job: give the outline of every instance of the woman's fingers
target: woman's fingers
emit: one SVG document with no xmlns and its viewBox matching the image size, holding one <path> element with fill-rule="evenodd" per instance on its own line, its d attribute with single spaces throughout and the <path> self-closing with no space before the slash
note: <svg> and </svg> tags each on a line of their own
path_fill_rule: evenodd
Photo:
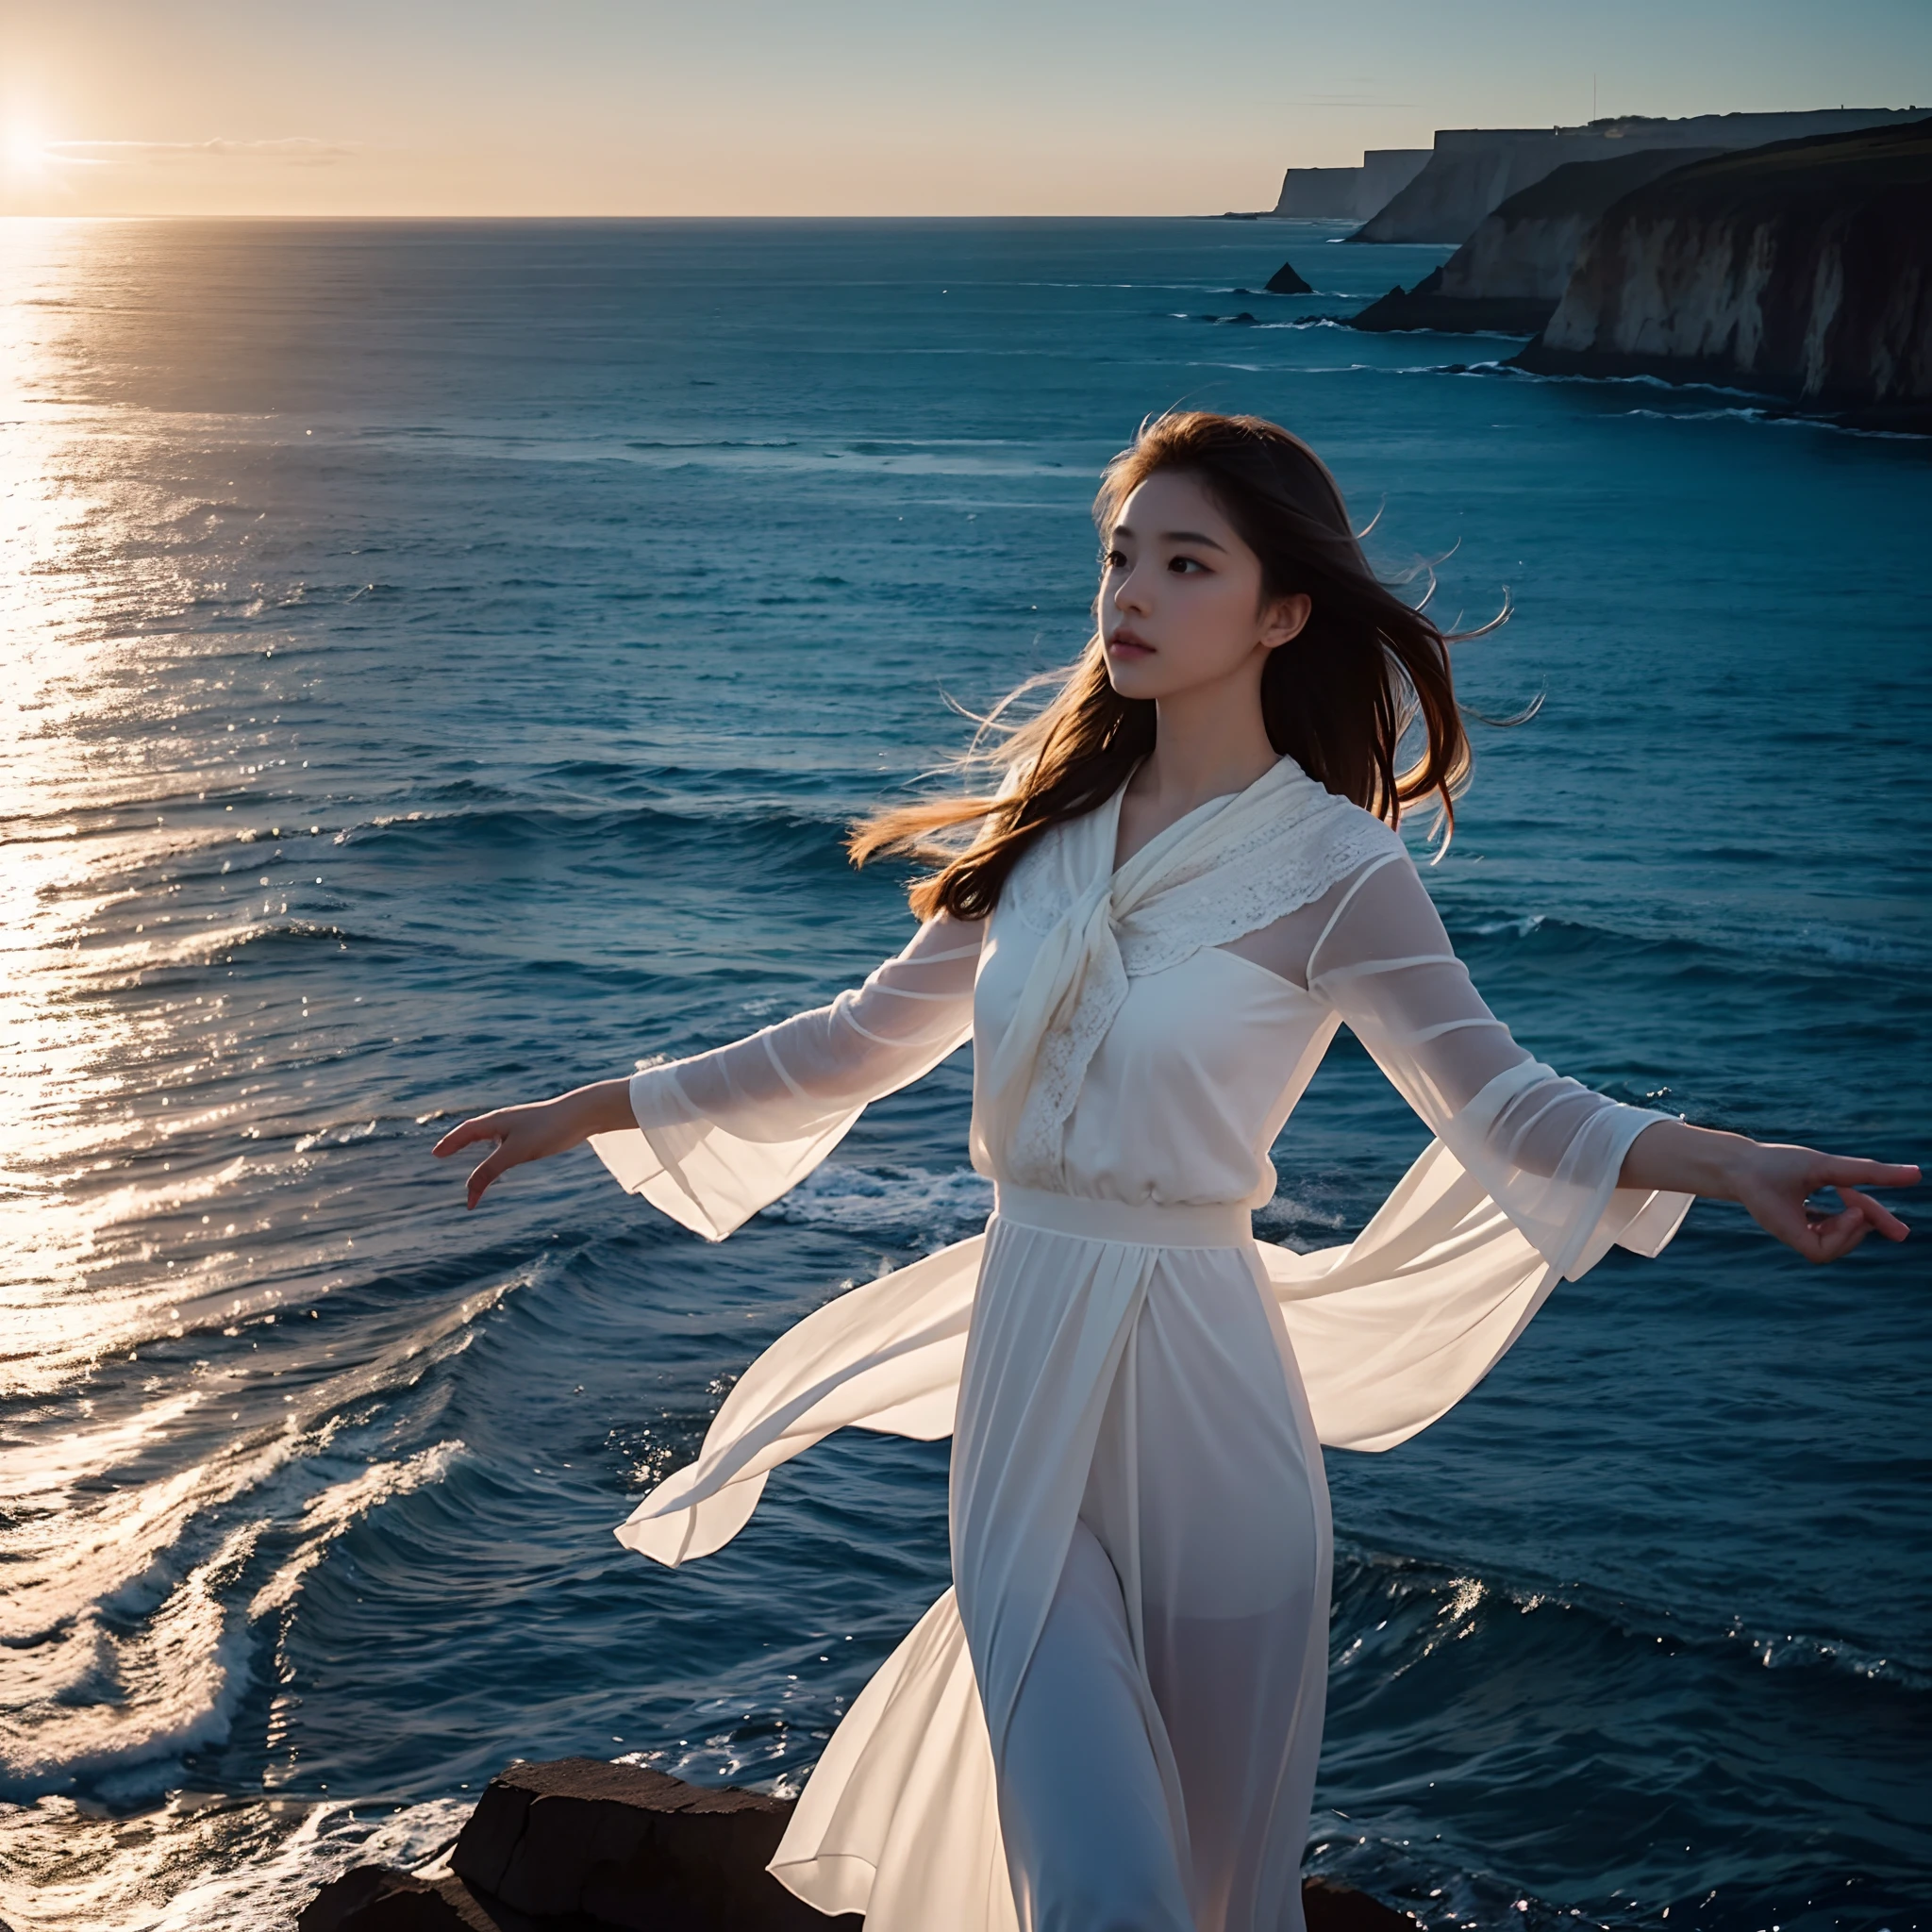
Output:
<svg viewBox="0 0 1932 1932">
<path fill-rule="evenodd" d="M 508 1141 L 503 1141 L 471 1172 L 467 1187 L 467 1208 L 474 1209 L 491 1185 L 511 1166 L 517 1164 L 521 1157 L 512 1155 Z"/>
<path fill-rule="evenodd" d="M 1877 1232 L 1895 1241 L 1906 1239 L 1909 1231 L 1906 1224 L 1875 1200 L 1841 1184 L 1838 1190 L 1845 1205 L 1837 1212 L 1828 1214 L 1801 1207 L 1794 1216 L 1780 1211 L 1765 1222 L 1770 1230 L 1808 1259 L 1826 1263 L 1852 1252 L 1870 1233 Z"/>
<path fill-rule="evenodd" d="M 1824 1263 L 1839 1258 L 1855 1248 L 1871 1229 L 1862 1211 L 1849 1206 L 1834 1215 L 1815 1215 L 1802 1208 L 1788 1220 L 1781 1216 L 1779 1224 L 1774 1224 L 1772 1230 L 1809 1261 Z"/>
<path fill-rule="evenodd" d="M 511 1153 L 510 1124 L 502 1115 L 491 1113 L 463 1122 L 437 1141 L 431 1152 L 441 1158 L 480 1142 L 494 1142 L 493 1150 L 472 1171 L 467 1183 L 467 1207 L 474 1208 L 493 1181 L 525 1156 Z"/>
<path fill-rule="evenodd" d="M 1881 1203 L 1859 1191 L 1841 1182 L 1836 1184 L 1838 1192 L 1848 1207 L 1857 1208 L 1871 1227 L 1894 1241 L 1905 1241 L 1909 1231 L 1907 1225 Z"/>
<path fill-rule="evenodd" d="M 464 1121 L 441 1138 L 431 1151 L 436 1158 L 443 1158 L 481 1140 L 502 1140 L 503 1128 L 494 1123 L 494 1115 L 486 1115 Z"/>
<path fill-rule="evenodd" d="M 1896 1242 L 1910 1233 L 1906 1223 L 1863 1190 L 1872 1187 L 1912 1187 L 1922 1178 L 1919 1167 L 1791 1150 L 1770 1150 L 1774 1163 L 1765 1176 L 1771 1186 L 1757 1217 L 1766 1228 L 1809 1260 L 1824 1263 L 1842 1257 L 1874 1231 Z M 1836 1190 L 1842 1205 L 1833 1213 L 1806 1207 L 1807 1196 L 1824 1187 Z M 1781 1151 L 1798 1157 L 1781 1165 L 1774 1164 Z"/>
<path fill-rule="evenodd" d="M 474 1208 L 491 1185 L 510 1167 L 541 1158 L 575 1142 L 559 1128 L 559 1113 L 557 1102 L 506 1108 L 461 1123 L 437 1142 L 432 1152 L 441 1158 L 485 1141 L 496 1144 L 473 1171 L 468 1181 L 468 1206 Z"/>
<path fill-rule="evenodd" d="M 1821 1182 L 1841 1188 L 1846 1183 L 1860 1187 L 1913 1187 L 1920 1184 L 1923 1173 L 1917 1165 L 1882 1163 L 1864 1159 L 1825 1156 L 1817 1165 Z"/>
</svg>

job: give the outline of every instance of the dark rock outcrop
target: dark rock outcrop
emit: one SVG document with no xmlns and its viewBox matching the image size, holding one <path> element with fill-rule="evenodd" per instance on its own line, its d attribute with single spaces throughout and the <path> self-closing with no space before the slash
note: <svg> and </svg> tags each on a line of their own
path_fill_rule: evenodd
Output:
<svg viewBox="0 0 1932 1932">
<path fill-rule="evenodd" d="M 1742 154 L 1727 154 L 1675 171 L 1624 197 L 1602 216 L 1544 332 L 1514 359 L 1539 373 L 1654 376 L 1748 388 L 1808 410 L 1906 428 L 1932 430 L 1932 118 L 1903 126 L 1774 144 Z"/>
<path fill-rule="evenodd" d="M 644 1932 L 718 1927 L 737 1932 L 823 1932 L 830 1924 L 858 1932 L 857 1918 L 829 1921 L 787 1891 L 764 1868 L 775 1851 L 792 1808 L 789 1802 L 734 1788 L 704 1789 L 650 1770 L 574 1757 L 548 1763 L 513 1765 L 492 1779 L 450 1856 L 451 1871 L 473 1888 L 540 1921 L 579 1914 L 595 1924 Z"/>
<path fill-rule="evenodd" d="M 458 1878 L 428 1880 L 383 1866 L 360 1866 L 322 1888 L 297 1918 L 297 1932 L 540 1932 L 537 1923 L 475 1892 Z M 544 1932 L 563 1932 L 562 1924 L 552 1921 Z"/>
<path fill-rule="evenodd" d="M 791 1802 L 731 1788 L 704 1790 L 659 1773 L 587 1758 L 515 1764 L 492 1779 L 449 1857 L 449 1874 L 432 1878 L 373 1866 L 357 1868 L 322 1889 L 298 1916 L 298 1932 L 862 1932 L 858 1916 L 824 1917 L 792 1896 L 764 1870 L 791 1816 Z M 1416 1920 L 1349 1888 L 1309 1878 L 1302 1890 L 1309 1932 L 1416 1932 Z"/>
<path fill-rule="evenodd" d="M 1305 294 L 1313 292 L 1311 287 L 1293 268 L 1291 263 L 1285 261 L 1264 286 L 1268 292 L 1282 294 Z"/>
<path fill-rule="evenodd" d="M 1454 333 L 1490 332 L 1529 336 L 1544 325 L 1556 304 L 1514 298 L 1456 298 L 1443 294 L 1444 269 L 1438 267 L 1407 291 L 1397 286 L 1348 320 L 1348 326 L 1377 332 L 1425 330 Z"/>
<path fill-rule="evenodd" d="M 1638 116 L 1598 120 L 1578 127 L 1441 130 L 1427 165 L 1350 238 L 1351 242 L 1421 242 L 1458 244 L 1468 240 L 1485 216 L 1568 162 L 1604 159 L 1653 148 L 1743 150 L 1769 142 L 1896 125 L 1915 118 L 1916 109 L 1838 109 L 1812 112 L 1710 115 L 1671 120 Z"/>
<path fill-rule="evenodd" d="M 1307 1932 L 1417 1932 L 1417 1921 L 1412 1915 L 1392 1908 L 1354 1889 L 1320 1877 L 1305 1879 L 1301 1894 Z"/>
<path fill-rule="evenodd" d="M 1484 220 L 1456 255 L 1407 292 L 1397 288 L 1353 318 L 1351 325 L 1367 330 L 1425 330 L 1535 335 L 1547 324 L 1568 284 L 1580 252 L 1601 215 L 1625 194 L 1670 172 L 1725 150 L 1641 149 L 1608 160 L 1569 162 L 1506 201 Z"/>
</svg>

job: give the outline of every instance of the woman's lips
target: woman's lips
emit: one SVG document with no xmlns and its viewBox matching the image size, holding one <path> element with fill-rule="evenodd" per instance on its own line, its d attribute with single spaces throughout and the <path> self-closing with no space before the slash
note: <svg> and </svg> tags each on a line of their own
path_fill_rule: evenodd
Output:
<svg viewBox="0 0 1932 1932">
<path fill-rule="evenodd" d="M 1108 638 L 1105 645 L 1111 654 L 1125 656 L 1139 656 L 1151 655 L 1155 648 L 1130 631 L 1122 630 Z"/>
</svg>

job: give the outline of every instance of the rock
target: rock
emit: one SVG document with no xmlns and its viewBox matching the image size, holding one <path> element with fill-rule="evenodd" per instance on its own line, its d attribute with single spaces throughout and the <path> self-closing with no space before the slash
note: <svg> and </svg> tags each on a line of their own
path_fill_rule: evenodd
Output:
<svg viewBox="0 0 1932 1932">
<path fill-rule="evenodd" d="M 1904 125 L 1774 144 L 1704 160 L 1667 175 L 1620 199 L 1600 218 L 1549 325 L 1514 360 L 1538 373 L 1653 376 L 1748 388 L 1796 408 L 1879 426 L 1932 431 L 1932 118 Z"/>
<path fill-rule="evenodd" d="M 859 1932 L 856 1916 L 829 1920 L 797 1899 L 765 1871 L 791 1813 L 791 1802 L 733 1788 L 702 1789 L 657 1772 L 586 1757 L 514 1764 L 492 1779 L 450 1857 L 451 1870 L 475 1888 L 534 1918 L 581 1913 L 602 1925 L 651 1932 L 824 1932 L 830 1925 Z"/>
<path fill-rule="evenodd" d="M 297 1932 L 540 1932 L 537 1921 L 478 1895 L 458 1877 L 429 1880 L 386 1867 L 362 1865 L 323 1888 L 296 1918 Z M 541 1932 L 591 1932 L 588 1922 L 577 1921 L 575 1927 L 554 1919 Z"/>
<path fill-rule="evenodd" d="M 1914 118 L 1913 109 L 1841 109 L 1797 113 L 1707 115 L 1676 120 L 1639 116 L 1596 120 L 1581 127 L 1440 130 L 1427 164 L 1348 240 L 1352 242 L 1430 242 L 1460 245 L 1491 211 L 1568 162 L 1607 159 L 1641 149 L 1750 148 L 1773 142 L 1902 124 Z"/>
<path fill-rule="evenodd" d="M 1419 1922 L 1410 1914 L 1388 1907 L 1365 1893 L 1324 1878 L 1310 1877 L 1303 1882 L 1302 1898 L 1307 1932 L 1418 1932 Z"/>
<path fill-rule="evenodd" d="M 1425 330 L 1453 333 L 1495 333 L 1528 336 L 1540 329 L 1554 310 L 1555 302 L 1510 298 L 1454 298 L 1442 294 L 1443 269 L 1437 269 L 1407 291 L 1398 286 L 1347 321 L 1349 326 L 1371 331 Z"/>
<path fill-rule="evenodd" d="M 1408 291 L 1396 289 L 1351 319 L 1351 326 L 1370 330 L 1424 330 L 1535 335 L 1547 324 L 1564 291 L 1581 248 L 1602 213 L 1624 194 L 1670 171 L 1725 150 L 1707 149 L 1643 149 L 1610 159 L 1567 163 L 1507 200 L 1484 219 L 1454 256 Z"/>
<path fill-rule="evenodd" d="M 791 1817 L 792 1803 L 732 1788 L 700 1789 L 660 1773 L 588 1758 L 514 1763 L 491 1781 L 451 1853 L 449 1875 L 430 1878 L 375 1866 L 358 1867 L 322 1889 L 298 1916 L 298 1932 L 863 1932 L 858 1915 L 824 1916 L 795 1898 L 764 1870 Z M 1311 1877 L 1302 1888 L 1308 1932 L 1417 1932 L 1417 1921 L 1357 1890 Z"/>
<path fill-rule="evenodd" d="M 1294 270 L 1291 262 L 1284 262 L 1265 285 L 1266 291 L 1280 294 L 1306 294 L 1313 292 L 1311 286 Z"/>
</svg>

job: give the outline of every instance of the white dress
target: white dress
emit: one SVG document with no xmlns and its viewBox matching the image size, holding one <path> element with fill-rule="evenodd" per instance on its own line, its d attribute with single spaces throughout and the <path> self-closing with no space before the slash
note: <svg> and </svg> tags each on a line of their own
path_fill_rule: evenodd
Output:
<svg viewBox="0 0 1932 1932">
<path fill-rule="evenodd" d="M 954 1582 L 856 1700 L 812 1774 L 771 1869 L 823 1911 L 860 1911 L 878 1932 L 1302 1932 L 1299 1882 L 1324 1714 L 1331 1535 L 1320 1445 L 1383 1450 L 1429 1424 L 1487 1373 L 1560 1277 L 1577 1277 L 1614 1243 L 1655 1254 L 1675 1230 L 1689 1200 L 1617 1190 L 1624 1152 L 1657 1115 L 1607 1101 L 1532 1060 L 1487 1011 L 1397 837 L 1283 759 L 1244 793 L 1208 803 L 1114 870 L 1119 801 L 1046 834 L 1022 859 L 985 926 L 938 918 L 855 992 L 725 1049 L 640 1072 L 631 1087 L 638 1127 L 592 1142 L 619 1180 L 698 1233 L 719 1240 L 823 1160 L 870 1099 L 909 1083 L 971 1037 L 975 1056 L 972 1160 L 997 1187 L 987 1232 L 836 1298 L 775 1342 L 730 1391 L 695 1462 L 661 1482 L 617 1534 L 630 1547 L 671 1565 L 719 1548 L 750 1518 L 769 1470 L 841 1425 L 954 1440 L 950 1512 Z M 1275 1190 L 1268 1150 L 1344 1020 L 1437 1137 L 1354 1243 L 1307 1256 L 1254 1241 L 1249 1217 Z"/>
</svg>

